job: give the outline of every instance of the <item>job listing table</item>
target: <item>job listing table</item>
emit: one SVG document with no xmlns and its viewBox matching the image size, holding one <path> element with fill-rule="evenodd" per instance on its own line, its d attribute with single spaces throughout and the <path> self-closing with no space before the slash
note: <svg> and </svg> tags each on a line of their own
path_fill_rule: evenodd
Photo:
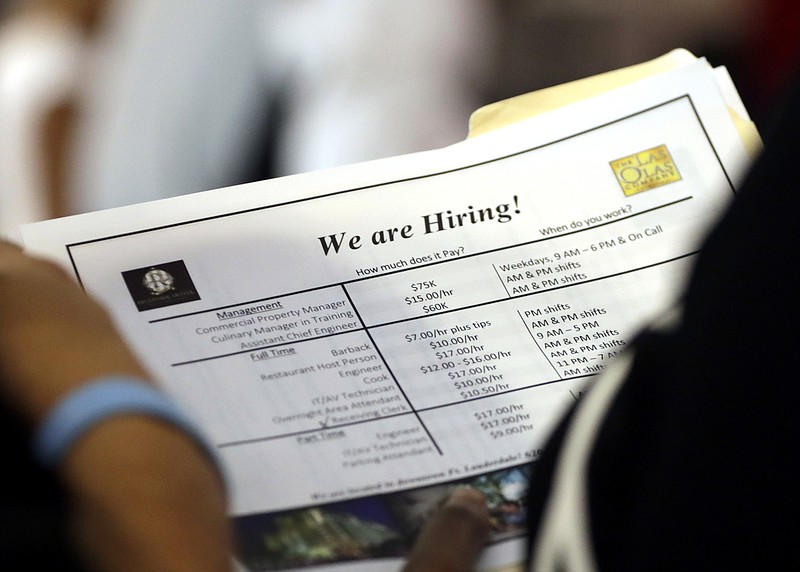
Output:
<svg viewBox="0 0 800 572">
<path fill-rule="evenodd" d="M 554 234 L 524 244 L 463 256 L 459 250 L 443 250 L 414 265 L 398 263 L 382 272 L 377 268 L 359 272 L 365 276 L 343 283 L 152 321 L 152 326 L 168 337 L 189 336 L 194 355 L 171 364 L 191 380 L 183 397 L 191 401 L 199 383 L 215 396 L 200 403 L 220 448 L 236 448 L 283 439 L 307 445 L 337 442 L 338 465 L 357 468 L 375 455 L 375 435 L 385 432 L 382 441 L 398 458 L 410 455 L 443 455 L 468 443 L 502 451 L 519 459 L 535 457 L 538 441 L 561 408 L 553 408 L 553 400 L 566 404 L 580 395 L 588 378 L 602 370 L 605 362 L 623 349 L 643 318 L 642 307 L 658 308 L 665 300 L 662 275 L 685 263 L 689 252 L 673 250 L 664 211 L 683 208 L 689 198 L 642 212 L 619 216 L 599 225 Z"/>
</svg>

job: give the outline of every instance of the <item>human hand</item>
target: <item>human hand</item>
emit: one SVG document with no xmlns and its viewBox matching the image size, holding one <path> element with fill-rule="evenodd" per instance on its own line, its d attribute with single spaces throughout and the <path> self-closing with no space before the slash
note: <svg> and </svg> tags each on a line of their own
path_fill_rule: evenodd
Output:
<svg viewBox="0 0 800 572">
<path fill-rule="evenodd" d="M 150 376 L 122 339 L 105 310 L 88 296 L 62 269 L 51 263 L 24 254 L 20 248 L 8 242 L 0 241 L 0 392 L 35 426 L 58 399 L 87 380 L 110 374 L 129 375 L 148 380 Z"/>
<path fill-rule="evenodd" d="M 56 469 L 70 497 L 72 531 L 77 549 L 92 570 L 108 572 L 128 572 L 150 570 L 205 572 L 227 572 L 231 569 L 232 537 L 226 514 L 226 500 L 219 473 L 193 439 L 170 425 L 146 416 L 131 414 L 111 417 L 92 427 L 75 442 Z M 127 375 L 150 381 L 150 376 L 129 349 L 104 309 L 83 292 L 59 267 L 27 255 L 14 245 L 0 241 L 0 398 L 19 411 L 34 429 L 62 396 L 93 379 L 109 375 Z"/>
<path fill-rule="evenodd" d="M 447 501 L 426 522 L 415 543 L 403 572 L 472 572 L 489 536 L 489 514 L 483 495 L 477 490 L 465 487 L 455 490 Z"/>
</svg>

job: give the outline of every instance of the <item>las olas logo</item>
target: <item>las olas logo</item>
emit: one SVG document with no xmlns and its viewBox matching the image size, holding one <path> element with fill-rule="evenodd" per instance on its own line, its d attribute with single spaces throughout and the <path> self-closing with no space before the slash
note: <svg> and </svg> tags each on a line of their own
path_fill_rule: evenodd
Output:
<svg viewBox="0 0 800 572">
<path fill-rule="evenodd" d="M 666 146 L 662 145 L 635 154 L 609 162 L 625 195 L 629 196 L 664 185 L 681 180 L 681 177 Z"/>
</svg>

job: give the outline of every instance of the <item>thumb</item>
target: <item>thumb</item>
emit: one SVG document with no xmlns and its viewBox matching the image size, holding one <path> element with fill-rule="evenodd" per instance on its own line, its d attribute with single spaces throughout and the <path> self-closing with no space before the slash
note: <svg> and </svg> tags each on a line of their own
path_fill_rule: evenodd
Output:
<svg viewBox="0 0 800 572">
<path fill-rule="evenodd" d="M 489 514 L 483 495 L 477 490 L 465 487 L 455 490 L 445 504 L 430 516 L 423 527 L 415 543 L 403 572 L 466 572 L 474 570 L 475 564 L 489 536 Z"/>
</svg>

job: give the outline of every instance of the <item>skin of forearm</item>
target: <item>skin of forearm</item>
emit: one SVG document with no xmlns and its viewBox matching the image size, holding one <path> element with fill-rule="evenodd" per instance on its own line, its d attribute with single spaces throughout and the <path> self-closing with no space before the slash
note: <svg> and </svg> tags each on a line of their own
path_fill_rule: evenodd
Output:
<svg viewBox="0 0 800 572">
<path fill-rule="evenodd" d="M 78 441 L 59 469 L 70 492 L 73 505 L 72 531 L 80 551 L 93 570 L 108 572 L 148 571 L 181 572 L 230 572 L 233 549 L 232 537 L 226 513 L 226 501 L 221 477 L 198 446 L 189 438 L 167 424 L 157 420 L 139 416 L 124 416 L 102 423 Z"/>
<path fill-rule="evenodd" d="M 78 548 L 93 570 L 106 572 L 129 571 L 230 571 L 231 539 L 221 478 L 207 456 L 191 438 L 168 423 L 138 414 L 106 418 L 80 437 L 57 466 L 72 505 L 73 529 Z M 109 315 L 56 266 L 24 255 L 17 246 L 0 241 L 0 398 L 15 407 L 35 431 L 62 398 L 93 379 L 119 375 L 130 376 L 151 382 L 151 377 L 119 335 Z"/>
</svg>

